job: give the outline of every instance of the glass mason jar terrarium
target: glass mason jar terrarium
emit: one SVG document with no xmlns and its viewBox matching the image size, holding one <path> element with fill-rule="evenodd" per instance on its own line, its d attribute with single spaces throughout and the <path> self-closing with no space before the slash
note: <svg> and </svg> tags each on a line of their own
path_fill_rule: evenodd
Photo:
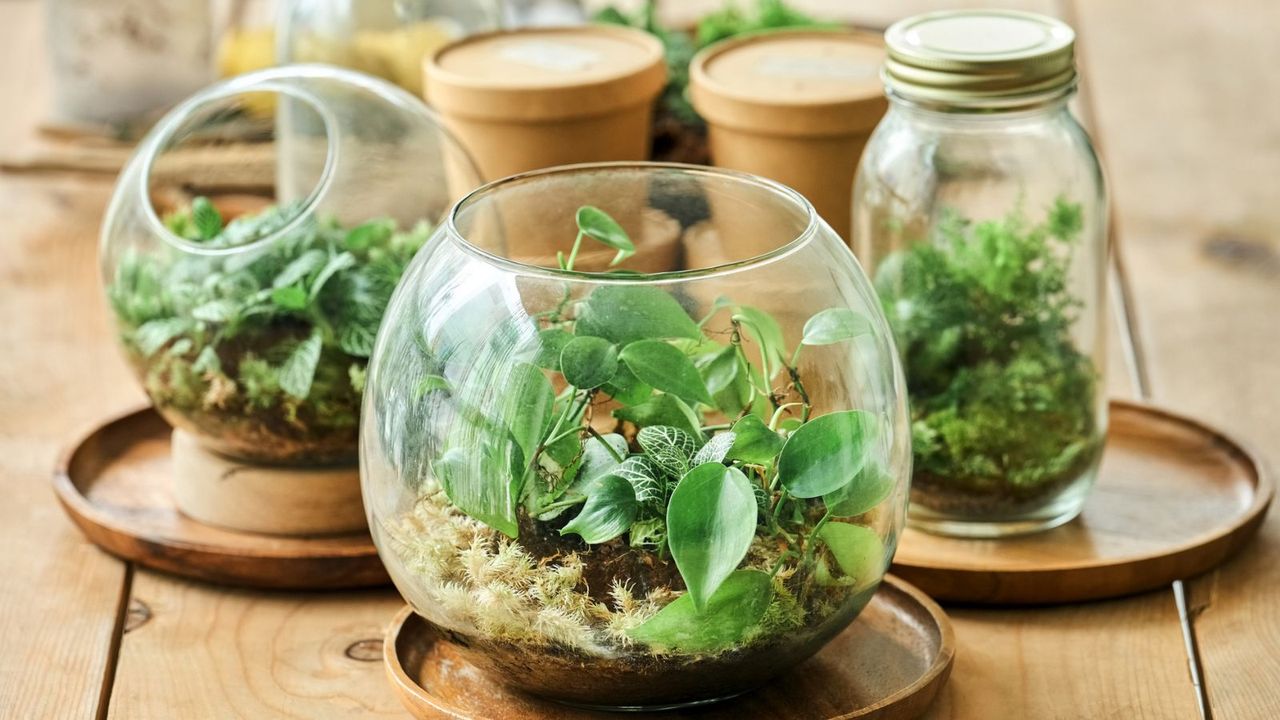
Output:
<svg viewBox="0 0 1280 720">
<path fill-rule="evenodd" d="M 472 165 L 420 101 L 390 84 L 349 71 L 323 66 L 291 66 L 253 73 L 211 86 L 171 111 L 144 140 L 121 175 L 102 228 L 101 259 L 107 293 L 125 352 L 158 412 L 206 450 L 247 462 L 290 467 L 355 463 L 359 414 L 367 361 L 382 314 L 402 272 L 454 199 L 446 191 L 445 170 L 459 176 Z"/>
<path fill-rule="evenodd" d="M 1089 139 L 1067 106 L 1076 86 L 1072 29 L 1054 19 L 1000 10 L 927 14 L 898 23 L 886 33 L 889 56 L 884 76 L 891 109 L 873 135 L 861 162 L 854 195 L 855 251 L 867 265 L 896 338 L 909 389 L 914 452 L 910 519 L 922 529 L 961 536 L 999 536 L 1050 528 L 1077 516 L 1096 475 L 1105 436 L 1104 323 L 1107 208 L 1101 171 Z"/>
<path fill-rule="evenodd" d="M 370 367 L 360 443 L 364 497 L 375 541 L 396 584 L 412 606 L 475 664 L 511 686 L 565 702 L 609 708 L 667 707 L 710 701 L 747 691 L 808 657 L 844 628 L 868 602 L 890 561 L 905 514 L 909 458 L 904 389 L 891 337 L 873 291 L 849 250 L 800 195 L 770 181 L 728 171 L 674 165 L 618 163 L 553 168 L 492 183 L 463 200 L 412 265 L 391 302 Z M 692 243 L 714 244 L 717 265 L 691 264 L 683 259 Z M 771 246 L 756 257 L 737 249 L 764 245 Z"/>
<path fill-rule="evenodd" d="M 386 79 L 421 97 L 423 59 L 447 43 L 474 33 L 497 29 L 502 21 L 500 0 L 287 0 L 280 5 L 276 54 L 280 63 L 322 62 L 351 68 Z"/>
</svg>

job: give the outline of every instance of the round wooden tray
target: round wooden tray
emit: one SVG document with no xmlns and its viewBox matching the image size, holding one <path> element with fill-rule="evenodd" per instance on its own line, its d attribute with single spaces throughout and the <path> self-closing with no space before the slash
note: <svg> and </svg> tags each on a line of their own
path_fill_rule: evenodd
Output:
<svg viewBox="0 0 1280 720">
<path fill-rule="evenodd" d="M 384 661 L 390 678 L 404 706 L 419 720 L 478 720 L 485 717 L 512 720 L 594 720 L 617 717 L 708 720 L 744 718 L 906 720 L 923 714 L 949 676 L 956 646 L 951 624 L 941 609 L 920 591 L 894 576 L 887 576 L 872 600 L 851 626 L 813 657 L 775 683 L 747 695 L 687 712 L 639 713 L 607 713 L 578 709 L 513 691 L 493 681 L 457 655 L 450 643 L 440 641 L 436 629 L 407 607 L 392 620 L 384 642 Z"/>
<path fill-rule="evenodd" d="M 149 407 L 122 415 L 93 429 L 62 456 L 54 475 L 54 486 L 62 506 L 90 540 L 112 554 L 154 569 L 207 581 L 270 589 L 334 589 L 382 585 L 389 580 L 367 532 L 343 535 L 292 538 L 239 532 L 201 524 L 178 513 L 171 492 L 170 426 Z"/>
<path fill-rule="evenodd" d="M 1224 434 L 1197 421 L 1149 405 L 1112 400 L 1106 448 L 1098 482 L 1079 519 L 1044 533 L 997 540 L 952 539 L 909 529 L 901 539 L 894 561 L 894 571 L 938 600 L 998 604 L 1050 604 L 1115 597 L 1149 590 L 1204 572 L 1228 558 L 1254 536 L 1274 495 L 1274 481 L 1261 460 Z"/>
</svg>

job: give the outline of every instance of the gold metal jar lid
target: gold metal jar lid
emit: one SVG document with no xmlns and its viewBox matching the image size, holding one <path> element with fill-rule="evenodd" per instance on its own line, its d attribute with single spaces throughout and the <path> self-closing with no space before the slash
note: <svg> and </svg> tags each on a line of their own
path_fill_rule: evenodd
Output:
<svg viewBox="0 0 1280 720">
<path fill-rule="evenodd" d="M 893 95 L 921 104 L 967 108 L 1012 108 L 1036 103 L 1070 92 L 1077 82 L 1074 58 L 1075 33 L 1070 26 L 1053 18 L 1026 12 L 995 10 L 970 10 L 929 13 L 908 18 L 892 25 L 885 33 L 888 56 L 883 75 L 886 88 Z"/>
</svg>

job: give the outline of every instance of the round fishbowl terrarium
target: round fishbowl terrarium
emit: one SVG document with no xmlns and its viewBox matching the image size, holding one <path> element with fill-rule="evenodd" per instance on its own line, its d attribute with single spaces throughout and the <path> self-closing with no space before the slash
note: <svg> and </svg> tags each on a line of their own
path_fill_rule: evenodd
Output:
<svg viewBox="0 0 1280 720">
<path fill-rule="evenodd" d="M 446 189 L 446 172 L 457 186 L 479 183 L 468 159 L 418 100 L 390 84 L 352 72 L 321 66 L 292 66 L 250 74 L 212 86 L 176 108 L 155 127 L 121 175 L 102 228 L 101 257 L 107 293 L 124 351 L 156 409 L 175 427 L 174 458 L 179 508 L 195 518 L 244 530 L 312 532 L 363 526 L 355 464 L 360 408 L 366 365 L 381 318 L 397 281 L 453 200 Z M 342 488 L 344 504 L 330 508 L 307 492 L 307 477 L 326 477 L 330 489 Z M 307 506 L 314 521 L 289 522 L 294 505 Z M 237 483 L 219 482 L 233 466 Z M 298 479 L 298 497 L 284 489 Z"/>
<path fill-rule="evenodd" d="M 613 709 L 673 707 L 708 702 L 746 692 L 806 659 L 847 626 L 872 597 L 893 554 L 905 514 L 911 456 L 903 382 L 890 333 L 873 290 L 850 251 L 801 196 L 780 185 L 748 175 L 689 166 L 636 163 L 569 166 L 517 176 L 484 187 L 460 202 L 410 267 L 390 304 L 369 369 L 361 434 L 362 483 L 374 539 L 396 585 L 418 613 L 435 625 L 466 659 L 512 687 L 572 704 Z M 711 246 L 718 265 L 697 266 L 684 261 L 696 243 Z M 677 238 L 679 253 L 645 252 Z M 763 245 L 771 249 L 754 257 L 738 249 Z"/>
</svg>

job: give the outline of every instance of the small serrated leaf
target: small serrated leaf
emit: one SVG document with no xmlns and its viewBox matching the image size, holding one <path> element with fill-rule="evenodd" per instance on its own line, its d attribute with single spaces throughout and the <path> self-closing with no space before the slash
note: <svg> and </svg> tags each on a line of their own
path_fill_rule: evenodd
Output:
<svg viewBox="0 0 1280 720">
<path fill-rule="evenodd" d="M 200 196 L 194 199 L 191 206 L 191 212 L 192 222 L 202 240 L 210 240 L 216 238 L 223 230 L 223 218 L 217 209 L 207 197 Z"/>
<path fill-rule="evenodd" d="M 296 286 L 287 286 L 285 287 L 278 287 L 271 292 L 271 299 L 273 304 L 283 309 L 293 311 L 300 311 L 307 307 L 309 298 L 307 292 L 300 287 Z"/>
<path fill-rule="evenodd" d="M 304 399 L 309 395 L 322 349 L 322 342 L 320 332 L 313 332 L 310 336 L 297 345 L 281 367 L 279 383 L 282 390 L 295 398 Z"/>
</svg>

